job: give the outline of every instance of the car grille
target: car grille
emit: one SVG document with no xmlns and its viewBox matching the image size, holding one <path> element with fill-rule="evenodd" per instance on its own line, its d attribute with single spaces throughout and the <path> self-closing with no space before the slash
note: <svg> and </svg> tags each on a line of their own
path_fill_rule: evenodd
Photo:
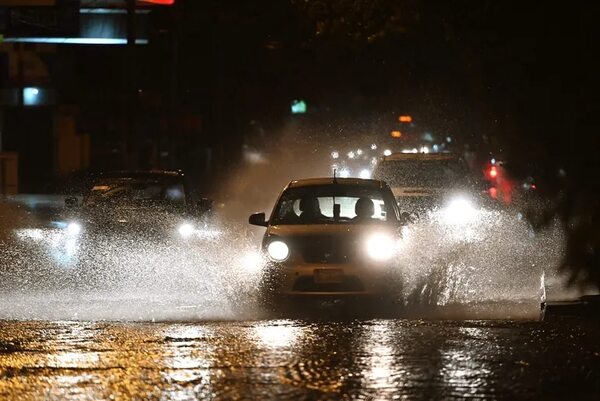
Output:
<svg viewBox="0 0 600 401">
<path fill-rule="evenodd" d="M 326 283 L 328 284 L 315 283 L 312 277 L 300 277 L 294 282 L 293 291 L 300 292 L 359 292 L 364 291 L 364 287 L 361 281 L 355 277 L 344 277 L 341 283 Z"/>
<path fill-rule="evenodd" d="M 311 237 L 298 238 L 294 241 L 299 252 L 306 263 L 349 263 L 355 260 L 357 244 L 355 242 L 339 236 L 309 236 Z"/>
</svg>

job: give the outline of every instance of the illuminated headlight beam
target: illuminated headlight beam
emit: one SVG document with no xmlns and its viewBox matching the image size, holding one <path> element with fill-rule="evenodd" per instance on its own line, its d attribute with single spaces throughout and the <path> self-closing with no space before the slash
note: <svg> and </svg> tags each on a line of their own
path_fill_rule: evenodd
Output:
<svg viewBox="0 0 600 401">
<path fill-rule="evenodd" d="M 379 261 L 386 261 L 391 259 L 394 254 L 395 247 L 395 243 L 393 239 L 388 235 L 384 234 L 374 234 L 367 239 L 366 244 L 366 249 L 368 256 L 374 260 Z"/>
<path fill-rule="evenodd" d="M 186 238 L 192 235 L 194 232 L 195 231 L 193 225 L 192 225 L 188 223 L 183 223 L 185 224 L 181 224 L 178 229 L 179 234 L 183 237 Z"/>
<path fill-rule="evenodd" d="M 453 225 L 471 223 L 477 220 L 478 211 L 469 199 L 461 198 L 456 198 L 449 203 L 447 207 L 443 211 L 442 218 L 445 223 Z"/>
<path fill-rule="evenodd" d="M 69 222 L 66 229 L 69 235 L 78 235 L 81 233 L 82 229 L 82 225 L 76 222 Z"/>
</svg>

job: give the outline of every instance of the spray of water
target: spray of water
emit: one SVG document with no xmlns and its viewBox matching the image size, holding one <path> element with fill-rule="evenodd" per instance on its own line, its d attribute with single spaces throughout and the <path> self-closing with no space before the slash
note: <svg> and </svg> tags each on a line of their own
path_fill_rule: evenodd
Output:
<svg viewBox="0 0 600 401">
<path fill-rule="evenodd" d="M 256 211 L 269 212 L 281 188 L 292 179 L 331 174 L 331 151 L 341 140 L 334 135 L 324 136 L 332 140 L 311 140 L 313 133 L 306 134 L 301 141 L 296 141 L 297 131 L 289 130 L 258 157 L 251 157 L 239 164 L 216 193 L 219 221 L 194 233 L 191 238 L 97 238 L 85 245 L 63 230 L 45 227 L 44 222 L 22 208 L 9 203 L 0 204 L 1 280 L 0 319 L 85 319 L 136 320 L 242 319 L 263 316 L 255 302 L 262 261 L 257 251 L 263 230 L 246 224 L 248 215 Z M 563 253 L 564 238 L 559 223 L 540 233 L 534 233 L 516 211 L 504 210 L 480 211 L 465 224 L 445 219 L 441 209 L 405 229 L 397 266 L 403 307 L 410 310 L 431 307 L 529 301 L 537 307 L 544 292 L 539 280 L 559 277 L 556 272 Z"/>
</svg>

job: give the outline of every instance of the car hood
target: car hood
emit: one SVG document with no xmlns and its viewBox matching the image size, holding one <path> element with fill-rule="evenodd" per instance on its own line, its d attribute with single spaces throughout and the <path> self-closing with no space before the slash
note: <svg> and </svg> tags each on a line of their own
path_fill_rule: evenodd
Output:
<svg viewBox="0 0 600 401">
<path fill-rule="evenodd" d="M 186 216 L 183 212 L 170 209 L 153 207 L 151 208 L 127 208 L 123 207 L 117 208 L 101 208 L 92 207 L 82 209 L 77 213 L 71 214 L 67 219 L 78 221 L 91 230 L 144 230 L 144 231 L 157 229 L 158 230 L 174 226 L 181 223 L 186 220 Z"/>
</svg>

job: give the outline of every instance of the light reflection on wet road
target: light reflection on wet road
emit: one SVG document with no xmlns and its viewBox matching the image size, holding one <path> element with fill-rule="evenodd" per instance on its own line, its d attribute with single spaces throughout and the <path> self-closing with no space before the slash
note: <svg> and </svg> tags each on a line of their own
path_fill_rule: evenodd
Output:
<svg viewBox="0 0 600 401">
<path fill-rule="evenodd" d="M 112 399 L 126 400 L 257 399 L 447 399 L 470 398 L 515 399 L 600 399 L 600 325 L 595 322 L 435 321 L 409 320 L 384 320 L 329 322 L 285 320 L 240 322 L 149 323 L 0 321 L 0 399 L 29 400 L 89 400 Z"/>
</svg>

